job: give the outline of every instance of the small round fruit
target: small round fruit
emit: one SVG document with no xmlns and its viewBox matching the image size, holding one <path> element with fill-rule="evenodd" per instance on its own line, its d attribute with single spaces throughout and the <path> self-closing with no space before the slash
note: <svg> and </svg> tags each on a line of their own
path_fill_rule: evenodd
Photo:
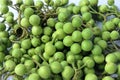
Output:
<svg viewBox="0 0 120 80">
<path fill-rule="evenodd" d="M 68 4 L 69 0 L 61 0 L 61 5 L 65 5 Z"/>
<path fill-rule="evenodd" d="M 113 0 L 107 0 L 108 5 L 112 6 L 113 4 L 114 6 L 115 1 Z"/>
<path fill-rule="evenodd" d="M 38 70 L 38 73 L 41 78 L 46 79 L 50 78 L 51 74 L 51 71 L 49 67 L 44 65 L 45 66 L 41 66 Z"/>
<path fill-rule="evenodd" d="M 119 62 L 120 60 L 120 52 L 119 51 L 116 51 L 112 53 L 115 54 Z"/>
<path fill-rule="evenodd" d="M 64 66 L 68 66 L 68 62 L 64 60 L 60 62 L 62 63 L 61 64 L 64 69 L 66 67 Z"/>
<path fill-rule="evenodd" d="M 95 62 L 95 63 L 100 64 L 104 62 L 105 58 L 103 54 L 99 55 L 94 55 L 93 58 Z"/>
<path fill-rule="evenodd" d="M 58 15 L 58 20 L 61 22 L 63 22 L 67 20 L 68 16 L 68 14 L 64 12 L 60 12 Z"/>
<path fill-rule="evenodd" d="M 59 63 L 61 62 L 55 61 L 51 63 L 50 66 L 52 72 L 56 74 L 57 74 L 63 71 L 63 68 L 61 64 Z"/>
<path fill-rule="evenodd" d="M 91 6 L 97 6 L 98 2 L 98 0 L 89 0 Z"/>
<path fill-rule="evenodd" d="M 34 37 L 31 39 L 31 43 L 33 47 L 36 47 L 40 45 L 41 43 L 40 39 L 36 37 Z"/>
<path fill-rule="evenodd" d="M 79 6 L 84 6 L 89 5 L 89 0 L 84 0 L 83 2 L 83 0 L 79 2 Z"/>
<path fill-rule="evenodd" d="M 70 50 L 73 54 L 80 54 L 81 50 L 81 48 L 80 44 L 76 43 L 75 43 L 71 45 Z"/>
<path fill-rule="evenodd" d="M 88 22 L 92 17 L 91 13 L 87 12 L 86 12 L 82 14 L 82 18 L 84 22 Z"/>
<path fill-rule="evenodd" d="M 73 68 L 69 66 L 65 66 L 63 71 L 62 72 L 62 76 L 64 80 L 71 80 L 71 79 L 74 75 L 75 72 Z"/>
<path fill-rule="evenodd" d="M 80 10 L 82 14 L 89 11 L 89 7 L 87 6 L 82 6 Z"/>
<path fill-rule="evenodd" d="M 85 80 L 98 80 L 98 78 L 95 74 L 91 73 L 89 73 L 85 76 Z"/>
<path fill-rule="evenodd" d="M 120 76 L 120 64 L 118 64 L 117 67 L 118 67 L 117 71 L 117 75 Z"/>
<path fill-rule="evenodd" d="M 82 21 L 80 17 L 75 17 L 72 19 L 72 23 L 73 27 L 79 28 L 80 26 L 81 28 L 82 22 Z"/>
<path fill-rule="evenodd" d="M 43 58 L 48 61 L 49 60 L 51 56 L 47 53 L 44 52 L 43 54 Z"/>
<path fill-rule="evenodd" d="M 73 27 L 71 22 L 68 22 L 63 25 L 63 30 L 66 34 L 70 34 L 74 31 L 74 27 Z"/>
<path fill-rule="evenodd" d="M 53 57 L 54 57 L 54 59 L 61 62 L 62 61 L 65 59 L 65 56 L 63 52 L 56 52 Z"/>
<path fill-rule="evenodd" d="M 0 23 L 0 31 L 4 31 L 6 29 L 6 25 L 4 23 Z"/>
<path fill-rule="evenodd" d="M 114 30 L 110 33 L 110 36 L 113 41 L 114 40 L 118 39 L 119 37 L 119 32 Z"/>
<path fill-rule="evenodd" d="M 102 53 L 102 48 L 98 45 L 94 45 L 92 51 L 91 51 L 93 55 L 101 55 Z"/>
<path fill-rule="evenodd" d="M 34 10 L 32 8 L 28 7 L 27 8 L 26 7 L 24 11 L 24 15 L 27 19 L 28 18 L 32 15 L 34 14 Z"/>
<path fill-rule="evenodd" d="M 25 60 L 24 64 L 26 67 L 27 71 L 29 71 L 33 68 L 35 67 L 35 62 L 34 64 L 33 60 Z"/>
<path fill-rule="evenodd" d="M 25 65 L 22 64 L 18 64 L 15 68 L 15 70 L 14 70 L 17 75 L 21 76 L 25 75 L 26 71 L 26 69 Z"/>
<path fill-rule="evenodd" d="M 93 44 L 91 40 L 83 40 L 81 44 L 81 46 L 82 50 L 87 51 L 91 51 L 93 47 Z"/>
<path fill-rule="evenodd" d="M 0 11 L 1 13 L 6 14 L 9 10 L 8 6 L 6 5 L 0 5 Z"/>
<path fill-rule="evenodd" d="M 72 53 L 71 55 L 68 55 L 67 57 L 67 61 L 70 65 L 71 64 L 75 63 L 75 57 Z"/>
<path fill-rule="evenodd" d="M 8 23 L 12 23 L 14 21 L 13 16 L 7 16 L 6 19 L 7 24 Z"/>
<path fill-rule="evenodd" d="M 93 59 L 88 59 L 87 61 L 86 59 L 85 65 L 86 63 L 86 67 L 91 68 L 93 68 L 95 65 L 95 63 Z"/>
<path fill-rule="evenodd" d="M 38 1 L 35 2 L 35 6 L 39 9 L 41 9 L 43 7 L 44 3 L 43 2 L 38 0 Z"/>
<path fill-rule="evenodd" d="M 62 22 L 58 22 L 55 24 L 55 28 L 56 30 L 60 28 L 61 30 L 63 27 L 64 23 Z"/>
<path fill-rule="evenodd" d="M 105 58 L 106 63 L 107 62 L 111 62 L 116 63 L 118 60 L 116 55 L 111 53 L 107 54 L 107 56 Z"/>
<path fill-rule="evenodd" d="M 41 80 L 39 75 L 36 73 L 31 73 L 28 78 L 28 80 Z"/>
<path fill-rule="evenodd" d="M 37 15 L 34 14 L 30 16 L 29 20 L 30 24 L 34 26 L 38 26 L 40 23 L 41 18 Z"/>
<path fill-rule="evenodd" d="M 63 44 L 68 47 L 69 47 L 73 44 L 72 37 L 70 36 L 66 36 L 63 40 Z"/>
<path fill-rule="evenodd" d="M 72 33 L 72 40 L 75 42 L 81 42 L 82 40 L 82 33 L 80 31 L 76 30 Z"/>
<path fill-rule="evenodd" d="M 7 60 L 7 62 L 6 60 L 4 64 L 5 70 L 9 71 L 13 71 L 16 65 L 16 63 L 15 62 L 11 60 Z M 11 66 L 11 64 L 12 64 L 12 65 Z"/>
<path fill-rule="evenodd" d="M 28 49 L 31 48 L 31 40 L 29 39 L 24 39 L 21 43 L 21 47 L 24 49 Z"/>
<path fill-rule="evenodd" d="M 116 17 L 117 18 L 113 18 L 112 22 L 116 25 L 118 25 L 120 21 L 120 19 Z"/>
<path fill-rule="evenodd" d="M 24 4 L 28 6 L 32 6 L 34 3 L 34 1 L 32 0 L 25 0 L 24 3 Z"/>
<path fill-rule="evenodd" d="M 96 37 L 97 36 L 101 35 L 101 31 L 100 27 L 96 26 L 93 28 L 93 33 Z M 89 25 L 90 25 L 90 24 L 89 23 Z"/>
<path fill-rule="evenodd" d="M 56 31 L 57 39 L 61 39 L 60 40 L 64 38 L 66 35 L 66 34 L 63 29 L 57 29 Z"/>
<path fill-rule="evenodd" d="M 48 19 L 47 20 L 47 25 L 51 27 L 54 27 L 56 22 L 54 18 L 50 18 Z"/>
<path fill-rule="evenodd" d="M 48 35 L 44 35 L 41 37 L 41 41 L 44 43 L 45 43 L 49 42 L 50 38 Z"/>
<path fill-rule="evenodd" d="M 95 72 L 94 68 L 89 68 L 85 67 L 84 70 L 84 72 L 86 75 L 91 73 L 94 74 Z"/>
<path fill-rule="evenodd" d="M 105 68 L 104 68 L 107 73 L 110 74 L 114 74 L 117 70 L 117 65 L 115 63 L 109 62 L 107 64 L 106 62 Z"/>
<path fill-rule="evenodd" d="M 51 43 L 48 42 L 45 46 L 45 50 L 44 48 L 46 54 L 50 56 L 52 56 L 56 51 L 56 50 L 55 46 Z"/>
<path fill-rule="evenodd" d="M 111 37 L 110 36 L 110 32 L 109 31 L 106 31 L 102 32 L 102 39 L 108 41 Z"/>
<path fill-rule="evenodd" d="M 57 50 L 61 50 L 64 49 L 64 45 L 62 41 L 57 41 L 56 43 L 55 41 L 55 46 Z"/>
<path fill-rule="evenodd" d="M 20 49 L 16 48 L 12 50 L 12 56 L 19 59 L 20 58 L 22 57 L 22 51 Z"/>
<path fill-rule="evenodd" d="M 46 27 L 43 29 L 43 33 L 46 35 L 51 35 L 52 31 L 52 28 L 50 27 Z"/>
<path fill-rule="evenodd" d="M 33 26 L 32 29 L 32 34 L 36 36 L 38 36 L 42 34 L 42 30 L 41 26 Z"/>
<path fill-rule="evenodd" d="M 108 45 L 106 41 L 104 40 L 100 40 L 96 43 L 103 49 L 107 48 Z"/>
<path fill-rule="evenodd" d="M 102 5 L 100 5 L 99 10 L 99 12 L 104 13 L 108 11 L 108 6 L 104 4 Z"/>
<path fill-rule="evenodd" d="M 101 79 L 104 80 L 115 80 L 113 77 L 109 76 L 105 76 Z"/>
<path fill-rule="evenodd" d="M 1 0 L 0 5 L 7 5 L 8 3 L 8 1 L 6 0 Z"/>
<path fill-rule="evenodd" d="M 82 32 L 82 37 L 85 39 L 89 39 L 93 37 L 93 31 L 89 28 L 85 28 Z"/>
<path fill-rule="evenodd" d="M 73 12 L 74 14 L 78 14 L 80 10 L 80 7 L 78 6 L 74 6 L 73 8 Z"/>
<path fill-rule="evenodd" d="M 107 21 L 105 24 L 105 28 L 109 31 L 114 29 L 115 28 L 115 24 L 111 21 Z"/>
<path fill-rule="evenodd" d="M 22 18 L 20 23 L 22 24 L 20 25 L 26 28 L 28 28 L 30 26 L 29 19 L 25 18 Z"/>
</svg>

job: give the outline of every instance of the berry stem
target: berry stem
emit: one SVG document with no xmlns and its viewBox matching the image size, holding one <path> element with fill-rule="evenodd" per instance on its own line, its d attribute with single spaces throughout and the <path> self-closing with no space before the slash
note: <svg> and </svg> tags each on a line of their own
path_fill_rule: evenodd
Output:
<svg viewBox="0 0 120 80">
<path fill-rule="evenodd" d="M 44 61 L 47 62 L 44 58 L 41 53 L 39 53 L 39 57 Z"/>
<path fill-rule="evenodd" d="M 117 51 L 119 50 L 115 43 L 111 40 L 110 41 L 114 47 Z"/>
<path fill-rule="evenodd" d="M 89 11 L 92 12 L 90 13 L 97 14 L 103 17 L 104 20 L 103 21 L 104 24 L 107 20 L 106 21 L 106 16 L 103 15 L 105 14 L 103 14 L 99 12 L 98 12 L 90 6 L 88 7 L 93 11 Z"/>
<path fill-rule="evenodd" d="M 76 69 L 75 68 L 75 73 L 72 79 L 73 80 L 79 80 L 80 78 L 80 73 L 81 75 L 80 70 Z"/>
</svg>

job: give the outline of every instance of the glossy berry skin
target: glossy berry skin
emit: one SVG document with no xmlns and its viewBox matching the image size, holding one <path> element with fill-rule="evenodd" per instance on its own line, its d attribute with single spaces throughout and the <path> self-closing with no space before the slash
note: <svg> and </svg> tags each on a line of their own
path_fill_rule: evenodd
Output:
<svg viewBox="0 0 120 80">
<path fill-rule="evenodd" d="M 93 43 L 89 40 L 84 40 L 83 42 L 82 40 L 81 46 L 82 50 L 87 51 L 91 51 L 93 47 Z"/>
<path fill-rule="evenodd" d="M 51 75 L 51 71 L 49 67 L 47 66 L 42 66 L 38 69 L 38 73 L 41 78 L 46 79 L 50 77 Z"/>
</svg>

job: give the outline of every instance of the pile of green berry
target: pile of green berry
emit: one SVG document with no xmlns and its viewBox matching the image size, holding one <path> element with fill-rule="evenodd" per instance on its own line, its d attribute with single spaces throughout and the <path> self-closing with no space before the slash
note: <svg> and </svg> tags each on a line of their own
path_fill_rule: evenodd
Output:
<svg viewBox="0 0 120 80">
<path fill-rule="evenodd" d="M 73 3 L 68 4 L 70 0 L 43 0 L 45 1 L 39 0 L 36 1 L 32 0 L 16 0 L 16 3 L 13 3 L 13 0 L 0 0 L 0 58 L 0 76 L 5 80 L 10 76 L 12 76 L 14 80 L 120 80 L 120 49 L 119 51 L 120 46 L 115 41 L 119 42 L 120 36 L 120 12 L 118 8 L 115 4 L 114 0 L 107 0 L 107 4 L 98 5 L 98 0 L 80 0 L 79 4 L 77 5 Z M 15 19 L 15 14 L 8 9 L 13 8 L 16 12 L 18 16 Z M 101 26 L 97 24 L 101 22 Z"/>
</svg>

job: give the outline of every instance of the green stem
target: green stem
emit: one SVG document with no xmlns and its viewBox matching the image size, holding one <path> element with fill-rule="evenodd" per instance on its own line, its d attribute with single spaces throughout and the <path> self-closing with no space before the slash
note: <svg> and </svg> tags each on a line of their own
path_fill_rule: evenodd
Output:
<svg viewBox="0 0 120 80">
<path fill-rule="evenodd" d="M 33 62 L 35 62 L 40 68 L 41 64 L 37 61 L 35 60 L 30 57 L 26 56 L 23 57 L 26 58 L 33 60 Z"/>
<path fill-rule="evenodd" d="M 120 50 L 119 49 L 116 45 L 111 39 L 110 41 L 116 50 Z"/>
<path fill-rule="evenodd" d="M 80 80 L 80 73 L 81 75 L 80 70 L 76 69 L 75 69 L 75 73 L 72 79 L 73 80 Z"/>
<path fill-rule="evenodd" d="M 47 62 L 44 58 L 40 52 L 39 56 L 43 61 Z"/>
<path fill-rule="evenodd" d="M 105 14 L 103 14 L 99 12 L 98 12 L 90 6 L 88 7 L 93 11 L 89 11 L 92 12 L 90 13 L 97 14 L 103 17 L 104 19 L 103 23 L 107 22 L 106 21 L 106 16 L 103 15 Z"/>
<path fill-rule="evenodd" d="M 58 35 L 57 35 L 52 39 L 52 43 L 54 43 L 56 40 Z"/>
<path fill-rule="evenodd" d="M 103 75 L 105 75 L 107 72 L 104 71 L 102 74 Z"/>
<path fill-rule="evenodd" d="M 80 70 L 86 66 L 86 64 L 84 64 L 77 70 Z"/>
<path fill-rule="evenodd" d="M 41 64 L 37 61 L 33 59 L 32 59 L 40 68 L 41 66 Z"/>
<path fill-rule="evenodd" d="M 35 6 L 29 6 L 32 8 L 38 8 Z"/>
<path fill-rule="evenodd" d="M 73 69 L 76 70 L 76 67 L 74 61 L 72 64 Z"/>
<path fill-rule="evenodd" d="M 90 13 L 97 14 L 103 17 L 104 21 L 103 19 L 103 23 L 107 22 L 106 21 L 106 16 L 104 16 L 104 14 L 97 12 L 90 11 Z"/>
<path fill-rule="evenodd" d="M 58 14 L 56 13 L 49 13 L 44 15 L 48 16 L 56 16 Z"/>
<path fill-rule="evenodd" d="M 90 9 L 95 12 L 98 13 L 95 9 L 90 6 L 89 7 Z"/>
<path fill-rule="evenodd" d="M 116 15 L 116 13 L 107 13 L 106 16 L 107 17 L 112 15 Z"/>
<path fill-rule="evenodd" d="M 21 41 L 13 40 L 9 40 L 14 43 L 19 43 Z"/>
</svg>

